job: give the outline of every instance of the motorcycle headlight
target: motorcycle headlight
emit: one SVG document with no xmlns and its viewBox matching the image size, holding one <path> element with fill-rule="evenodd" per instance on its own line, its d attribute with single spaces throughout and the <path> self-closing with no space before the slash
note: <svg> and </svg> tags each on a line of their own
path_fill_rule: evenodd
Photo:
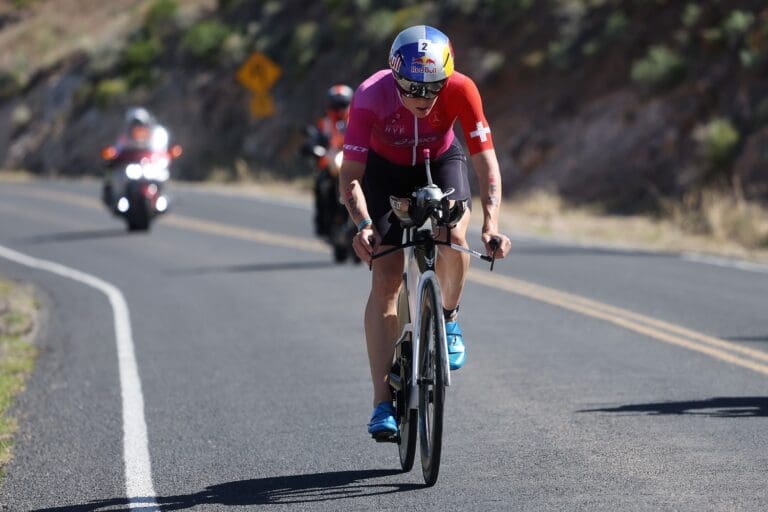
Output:
<svg viewBox="0 0 768 512">
<path fill-rule="evenodd" d="M 168 159 L 159 159 L 161 160 L 144 165 L 143 170 L 143 174 L 148 180 L 165 181 L 169 178 Z"/>
<path fill-rule="evenodd" d="M 334 163 L 336 167 L 340 169 L 342 165 L 343 161 L 343 152 L 339 151 L 334 157 Z"/>
<path fill-rule="evenodd" d="M 126 166 L 125 171 L 126 177 L 130 179 L 139 179 L 142 177 L 143 171 L 141 164 L 131 163 Z"/>
</svg>

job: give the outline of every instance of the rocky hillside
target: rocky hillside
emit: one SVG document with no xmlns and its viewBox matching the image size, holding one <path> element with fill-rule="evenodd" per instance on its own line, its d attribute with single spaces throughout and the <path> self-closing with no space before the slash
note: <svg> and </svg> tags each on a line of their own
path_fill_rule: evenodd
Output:
<svg viewBox="0 0 768 512">
<path fill-rule="evenodd" d="M 596 202 L 613 211 L 653 210 L 663 199 L 681 199 L 689 192 L 714 186 L 729 187 L 750 198 L 768 200 L 768 7 L 763 0 L 538 0 L 452 0 L 437 2 L 355 0 L 285 1 L 222 0 L 174 1 L 16 0 L 0 12 L 0 167 L 29 169 L 36 173 L 73 175 L 99 172 L 99 149 L 110 142 L 126 105 L 146 104 L 186 149 L 177 172 L 186 179 L 270 173 L 293 177 L 310 172 L 297 156 L 302 126 L 320 113 L 325 88 L 336 82 L 355 84 L 385 65 L 391 38 L 403 27 L 424 22 L 439 27 L 453 39 L 458 69 L 477 79 L 497 146 L 508 194 L 540 187 L 557 191 L 574 202 Z M 276 111 L 272 117 L 254 119 L 249 112 L 250 93 L 235 78 L 239 66 L 255 51 L 263 52 L 283 70 L 270 92 Z M 19 45 L 46 37 L 54 50 L 35 52 L 36 44 Z"/>
</svg>

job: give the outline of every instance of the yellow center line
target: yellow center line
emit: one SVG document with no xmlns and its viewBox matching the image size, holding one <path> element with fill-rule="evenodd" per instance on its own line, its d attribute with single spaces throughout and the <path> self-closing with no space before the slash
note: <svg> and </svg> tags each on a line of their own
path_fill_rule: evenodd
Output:
<svg viewBox="0 0 768 512">
<path fill-rule="evenodd" d="M 281 247 L 287 247 L 305 251 L 329 253 L 326 243 L 320 241 L 279 234 L 252 228 L 246 228 L 174 214 L 170 214 L 162 220 L 164 225 L 170 225 L 178 228 L 234 238 Z"/>
<path fill-rule="evenodd" d="M 43 189 L 31 188 L 31 185 L 24 184 L 15 187 L 10 195 L 19 195 L 55 201 L 61 203 L 92 209 L 105 208 L 99 200 L 63 191 L 47 190 Z"/>
<path fill-rule="evenodd" d="M 662 342 L 679 346 L 768 376 L 768 365 L 757 361 L 768 361 L 768 353 L 709 335 L 638 313 L 573 294 L 502 275 L 471 269 L 466 277 L 470 281 L 579 313 L 583 315 L 602 320 Z M 306 251 L 328 253 L 327 245 L 319 241 L 199 219 L 170 213 L 162 220 L 163 224 L 183 229 Z M 71 193 L 18 187 L 22 194 L 90 208 L 104 208 L 99 201 Z"/>
<path fill-rule="evenodd" d="M 763 360 L 768 360 L 768 354 L 733 343 L 643 315 L 571 294 L 501 275 L 495 275 L 470 269 L 468 280 L 586 315 L 603 320 L 663 342 L 683 347 L 763 374 L 768 376 L 768 365 L 746 359 L 726 351 L 738 352 Z M 691 340 L 671 333 L 690 335 Z M 668 328 L 672 333 L 663 331 Z M 716 348 L 710 345 L 716 345 L 721 348 Z"/>
<path fill-rule="evenodd" d="M 315 240 L 288 236 L 252 228 L 247 228 L 175 214 L 171 212 L 164 216 L 162 221 L 163 225 L 170 225 L 178 228 L 218 235 L 282 247 L 294 248 L 307 251 L 329 253 L 326 243 Z M 24 187 L 19 187 L 15 190 L 26 196 L 55 201 L 66 204 L 92 209 L 103 209 L 104 205 L 99 200 L 63 191 L 43 190 Z"/>
</svg>

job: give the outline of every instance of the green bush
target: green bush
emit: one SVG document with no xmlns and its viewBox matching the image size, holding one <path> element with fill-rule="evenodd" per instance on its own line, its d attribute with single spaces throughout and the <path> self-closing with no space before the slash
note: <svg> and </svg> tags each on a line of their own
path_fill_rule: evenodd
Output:
<svg viewBox="0 0 768 512">
<path fill-rule="evenodd" d="M 604 37 L 609 40 L 613 40 L 625 33 L 630 24 L 630 20 L 625 13 L 621 11 L 611 13 L 607 20 L 603 32 Z"/>
<path fill-rule="evenodd" d="M 178 11 L 178 4 L 176 0 L 156 0 L 149 9 L 145 16 L 144 25 L 148 33 L 158 37 L 164 37 L 173 31 L 176 27 L 176 18 Z"/>
<path fill-rule="evenodd" d="M 123 50 L 121 62 L 121 78 L 126 80 L 131 89 L 143 85 L 151 84 L 157 76 L 153 70 L 152 65 L 162 53 L 164 47 L 158 38 L 150 38 L 148 39 L 140 39 L 132 42 Z"/>
<path fill-rule="evenodd" d="M 306 66 L 316 58 L 317 46 L 313 43 L 318 35 L 319 25 L 313 21 L 309 21 L 298 24 L 294 29 L 293 42 L 293 50 L 297 60 L 298 65 L 302 68 Z"/>
<path fill-rule="evenodd" d="M 730 39 L 735 40 L 740 38 L 749 30 L 755 19 L 754 14 L 748 11 L 736 10 L 729 15 L 723 23 L 723 29 Z"/>
<path fill-rule="evenodd" d="M 429 23 L 435 13 L 434 5 L 425 2 L 423 5 L 414 5 L 401 8 L 395 11 L 394 22 L 394 30 L 391 36 L 412 25 L 425 24 Z"/>
<path fill-rule="evenodd" d="M 697 24 L 701 17 L 701 7 L 693 3 L 688 3 L 685 7 L 682 14 L 681 20 L 683 24 L 686 28 L 691 28 Z"/>
<path fill-rule="evenodd" d="M 233 10 L 243 4 L 244 0 L 218 0 L 217 5 L 217 10 L 224 12 Z"/>
<path fill-rule="evenodd" d="M 120 78 L 113 78 L 109 79 L 105 79 L 98 82 L 93 91 L 93 97 L 94 101 L 101 109 L 117 102 L 127 94 L 129 90 L 128 82 L 124 79 Z"/>
<path fill-rule="evenodd" d="M 704 41 L 710 44 L 719 44 L 723 39 L 724 35 L 722 29 L 718 27 L 711 27 L 701 31 L 701 36 Z"/>
<path fill-rule="evenodd" d="M 631 78 L 636 82 L 646 86 L 657 87 L 670 86 L 674 85 L 682 79 L 685 73 L 686 67 L 684 59 L 675 51 L 663 45 L 657 45 L 651 47 L 645 56 L 633 63 L 631 71 Z"/>
<path fill-rule="evenodd" d="M 181 49 L 197 60 L 206 63 L 213 63 L 219 55 L 220 50 L 227 38 L 231 34 L 231 30 L 229 26 L 217 20 L 209 20 L 200 22 L 192 26 L 183 37 L 181 43 Z"/>
<path fill-rule="evenodd" d="M 0 70 L 0 99 L 8 98 L 17 94 L 22 89 L 22 83 L 18 76 L 10 71 Z"/>
<path fill-rule="evenodd" d="M 716 118 L 701 126 L 695 130 L 694 137 L 699 144 L 700 149 L 709 166 L 716 167 L 721 167 L 729 163 L 734 156 L 738 147 L 740 140 L 740 134 L 734 125 L 727 118 Z"/>
<path fill-rule="evenodd" d="M 387 41 L 395 30 L 395 16 L 394 12 L 388 9 L 380 9 L 370 14 L 365 23 L 365 32 L 366 36 L 377 42 L 382 42 Z"/>
<path fill-rule="evenodd" d="M 155 38 L 137 40 L 129 44 L 123 51 L 123 55 L 122 59 L 124 67 L 130 69 L 148 67 L 161 55 L 163 48 L 162 43 Z"/>
</svg>

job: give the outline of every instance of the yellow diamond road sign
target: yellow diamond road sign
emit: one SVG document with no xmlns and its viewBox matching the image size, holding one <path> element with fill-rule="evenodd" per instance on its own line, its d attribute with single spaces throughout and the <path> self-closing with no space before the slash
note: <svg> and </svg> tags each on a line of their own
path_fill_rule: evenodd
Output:
<svg viewBox="0 0 768 512">
<path fill-rule="evenodd" d="M 275 109 L 273 100 L 270 95 L 255 92 L 252 96 L 249 106 L 252 115 L 257 118 L 264 117 L 271 117 L 274 113 Z"/>
<path fill-rule="evenodd" d="M 281 74 L 281 68 L 264 54 L 260 52 L 254 52 L 239 69 L 236 76 L 238 81 L 247 88 L 255 92 L 264 92 L 268 91 Z"/>
</svg>

